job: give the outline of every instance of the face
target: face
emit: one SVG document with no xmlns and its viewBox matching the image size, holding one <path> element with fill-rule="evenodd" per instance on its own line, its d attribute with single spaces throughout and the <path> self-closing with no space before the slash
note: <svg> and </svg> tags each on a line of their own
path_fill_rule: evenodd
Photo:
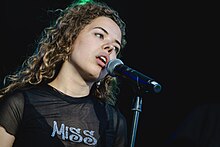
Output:
<svg viewBox="0 0 220 147">
<path fill-rule="evenodd" d="M 107 74 L 105 67 L 109 60 L 116 59 L 117 54 L 119 51 L 121 47 L 121 31 L 118 25 L 111 19 L 107 17 L 99 17 L 95 19 L 82 30 L 79 34 L 72 47 L 72 52 L 70 61 L 73 66 L 78 73 L 82 76 L 84 80 L 86 80 L 90 82 L 92 81 L 96 81 L 105 77 Z"/>
</svg>

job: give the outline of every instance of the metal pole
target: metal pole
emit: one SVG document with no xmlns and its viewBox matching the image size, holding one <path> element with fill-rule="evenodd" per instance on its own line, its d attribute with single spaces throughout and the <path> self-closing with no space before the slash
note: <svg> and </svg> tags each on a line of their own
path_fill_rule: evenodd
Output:
<svg viewBox="0 0 220 147">
<path fill-rule="evenodd" d="M 137 129 L 139 117 L 139 115 L 142 110 L 142 98 L 138 96 L 137 96 L 133 104 L 133 108 L 132 109 L 134 112 L 132 127 L 132 131 L 131 142 L 130 147 L 134 147 L 135 143 Z"/>
</svg>

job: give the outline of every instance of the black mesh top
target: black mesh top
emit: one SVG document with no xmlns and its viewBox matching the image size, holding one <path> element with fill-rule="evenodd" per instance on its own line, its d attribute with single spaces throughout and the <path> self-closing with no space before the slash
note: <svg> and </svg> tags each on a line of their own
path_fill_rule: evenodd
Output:
<svg viewBox="0 0 220 147">
<path fill-rule="evenodd" d="M 44 85 L 27 90 L 20 91 L 3 98 L 0 103 L 0 125 L 4 127 L 6 131 L 16 137 L 14 147 L 27 147 L 66 147 L 82 147 L 109 146 L 107 145 L 101 145 L 102 141 L 101 140 L 105 138 L 105 134 L 108 129 L 109 122 L 105 107 L 102 103 L 92 96 L 87 96 L 79 98 L 70 97 L 60 92 L 48 85 Z M 118 124 L 116 141 L 114 146 L 123 147 L 127 146 L 127 141 L 126 122 L 124 116 L 114 107 L 115 112 L 119 118 L 117 124 Z"/>
</svg>

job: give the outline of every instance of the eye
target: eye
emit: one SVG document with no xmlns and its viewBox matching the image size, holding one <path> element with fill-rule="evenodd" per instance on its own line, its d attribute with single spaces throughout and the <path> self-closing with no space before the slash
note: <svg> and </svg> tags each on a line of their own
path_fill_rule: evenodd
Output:
<svg viewBox="0 0 220 147">
<path fill-rule="evenodd" d="M 95 33 L 95 37 L 96 36 L 101 39 L 105 38 L 104 37 L 104 35 L 100 33 Z"/>
<path fill-rule="evenodd" d="M 117 55 L 120 51 L 120 48 L 116 47 L 114 47 L 114 49 Z"/>
</svg>

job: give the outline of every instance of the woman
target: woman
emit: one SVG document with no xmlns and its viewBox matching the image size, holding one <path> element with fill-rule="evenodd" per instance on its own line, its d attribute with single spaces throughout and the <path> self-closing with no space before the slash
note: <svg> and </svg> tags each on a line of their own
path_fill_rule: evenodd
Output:
<svg viewBox="0 0 220 147">
<path fill-rule="evenodd" d="M 108 147 L 106 146 L 122 147 L 127 146 L 127 126 L 125 117 L 120 112 L 116 106 L 116 96 L 119 91 L 117 84 L 117 79 L 108 75 L 105 67 L 110 60 L 118 58 L 121 50 L 126 45 L 125 36 L 125 25 L 119 16 L 118 13 L 103 3 L 95 2 L 90 1 L 86 3 L 73 3 L 61 12 L 54 24 L 44 30 L 33 55 L 27 58 L 22 67 L 13 74 L 6 76 L 4 82 L 5 86 L 0 91 L 1 98 L 0 107 L 0 144 L 5 147 L 10 146 L 29 147 L 37 146 L 46 147 L 50 146 L 57 147 L 67 147 L 71 146 L 82 147 L 95 146 Z"/>
</svg>

